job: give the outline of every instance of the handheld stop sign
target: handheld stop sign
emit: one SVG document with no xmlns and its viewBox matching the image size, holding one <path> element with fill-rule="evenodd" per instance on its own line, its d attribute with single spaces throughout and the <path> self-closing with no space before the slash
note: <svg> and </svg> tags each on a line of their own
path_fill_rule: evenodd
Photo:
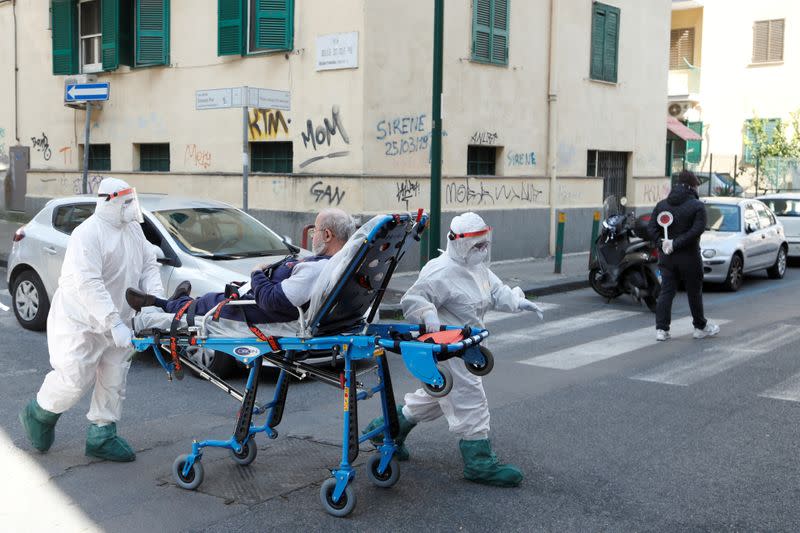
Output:
<svg viewBox="0 0 800 533">
<path fill-rule="evenodd" d="M 667 240 L 669 239 L 668 234 L 668 229 L 672 224 L 674 219 L 672 213 L 664 211 L 657 215 L 657 222 L 664 230 L 664 239 Z"/>
</svg>

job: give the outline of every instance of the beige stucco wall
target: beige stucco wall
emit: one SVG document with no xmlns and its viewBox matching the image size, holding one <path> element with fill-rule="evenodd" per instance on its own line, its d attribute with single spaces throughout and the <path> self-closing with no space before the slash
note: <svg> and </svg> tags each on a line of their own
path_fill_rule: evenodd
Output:
<svg viewBox="0 0 800 533">
<path fill-rule="evenodd" d="M 8 147 L 15 144 L 14 117 L 13 109 L 14 89 L 13 67 L 14 63 L 13 34 L 13 16 L 11 2 L 0 3 L 0 178 L 4 177 L 5 169 L 8 164 Z"/>
</svg>

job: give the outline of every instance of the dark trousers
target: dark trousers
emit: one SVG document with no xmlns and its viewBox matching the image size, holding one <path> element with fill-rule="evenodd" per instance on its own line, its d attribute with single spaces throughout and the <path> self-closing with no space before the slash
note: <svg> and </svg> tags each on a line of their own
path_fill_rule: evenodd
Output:
<svg viewBox="0 0 800 533">
<path fill-rule="evenodd" d="M 222 318 L 239 321 L 247 321 L 255 324 L 259 324 L 268 322 L 267 318 L 264 313 L 257 305 L 237 306 L 232 305 L 224 307 L 221 313 Z M 195 310 L 196 315 L 204 315 L 218 304 L 225 299 L 225 293 L 208 293 L 197 298 Z M 176 313 L 188 302 L 193 299 L 188 296 L 182 296 L 173 300 L 167 300 L 163 306 L 163 310 L 168 313 Z"/>
<path fill-rule="evenodd" d="M 705 328 L 707 321 L 704 315 L 703 307 L 702 290 L 703 273 L 702 260 L 699 255 L 692 254 L 685 256 L 666 256 L 659 265 L 662 278 L 662 284 L 657 303 L 656 318 L 656 328 L 668 332 L 670 328 L 672 303 L 677 291 L 677 284 L 679 280 L 684 283 L 695 328 L 700 329 Z"/>
</svg>

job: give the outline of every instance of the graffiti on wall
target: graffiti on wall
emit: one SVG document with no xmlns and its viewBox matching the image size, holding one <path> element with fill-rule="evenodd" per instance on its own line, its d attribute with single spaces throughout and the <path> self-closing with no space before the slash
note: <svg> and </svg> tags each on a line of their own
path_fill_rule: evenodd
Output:
<svg viewBox="0 0 800 533">
<path fill-rule="evenodd" d="M 350 141 L 349 137 L 344 127 L 340 110 L 339 105 L 332 105 L 331 118 L 324 118 L 321 124 L 314 127 L 314 123 L 310 118 L 306 122 L 306 131 L 301 133 L 301 137 L 303 141 L 304 148 L 309 149 L 309 144 L 314 153 L 325 147 L 330 147 L 333 137 L 340 137 L 343 143 L 349 145 Z M 322 159 L 344 157 L 349 155 L 349 151 L 336 151 L 323 155 L 316 155 L 306 160 L 299 165 L 299 168 L 303 168 Z"/>
<path fill-rule="evenodd" d="M 643 199 L 645 203 L 650 203 L 654 204 L 657 203 L 666 197 L 670 191 L 670 183 L 663 183 L 661 184 L 645 184 L 643 190 Z"/>
<path fill-rule="evenodd" d="M 400 156 L 426 150 L 429 148 L 430 134 L 427 130 L 426 121 L 426 114 L 413 114 L 380 120 L 376 125 L 376 140 L 383 142 L 385 149 L 385 155 L 391 157 Z"/>
<path fill-rule="evenodd" d="M 582 197 L 581 191 L 579 190 L 570 188 L 567 184 L 558 184 L 558 195 L 559 203 L 568 204 L 572 203 L 576 203 L 580 201 Z"/>
<path fill-rule="evenodd" d="M 65 166 L 72 165 L 72 148 L 69 146 L 62 146 L 58 151 L 63 157 L 63 161 Z"/>
<path fill-rule="evenodd" d="M 497 132 L 481 131 L 477 131 L 470 137 L 470 144 L 477 145 L 493 145 L 497 143 L 499 136 Z"/>
<path fill-rule="evenodd" d="M 65 176 L 57 179 L 55 178 L 42 178 L 39 180 L 43 183 L 58 182 L 58 187 L 63 191 L 70 191 L 74 194 L 82 194 L 83 175 L 75 177 L 71 177 Z M 106 177 L 99 175 L 91 175 L 87 177 L 88 194 L 94 194 L 98 189 L 100 182 Z"/>
<path fill-rule="evenodd" d="M 6 150 L 5 139 L 6 132 L 4 128 L 0 128 L 0 164 L 6 165 L 9 164 L 9 158 L 8 154 Z"/>
<path fill-rule="evenodd" d="M 330 206 L 332 205 L 339 206 L 344 198 L 346 191 L 342 190 L 337 186 L 332 186 L 322 181 L 318 181 L 313 184 L 309 190 L 310 195 L 314 198 L 315 203 L 326 202 Z"/>
<path fill-rule="evenodd" d="M 532 150 L 528 152 L 516 152 L 512 150 L 509 150 L 506 155 L 506 163 L 508 167 L 534 167 L 537 163 L 535 152 Z"/>
<path fill-rule="evenodd" d="M 196 144 L 190 144 L 186 146 L 184 157 L 184 165 L 187 166 L 191 163 L 198 168 L 205 170 L 210 167 L 212 158 L 210 151 L 200 149 Z"/>
<path fill-rule="evenodd" d="M 543 191 L 537 188 L 534 184 L 522 182 L 513 184 L 503 183 L 489 183 L 481 181 L 471 183 L 468 178 L 462 183 L 456 182 L 447 184 L 445 190 L 445 203 L 455 205 L 492 205 L 498 202 L 518 201 L 531 204 L 537 203 L 543 195 Z"/>
<path fill-rule="evenodd" d="M 421 188 L 419 181 L 415 180 L 404 179 L 403 181 L 395 182 L 396 190 L 396 198 L 398 203 L 404 204 L 406 209 L 408 209 L 410 200 L 419 196 Z"/>
<path fill-rule="evenodd" d="M 32 137 L 31 138 L 32 145 L 34 149 L 42 154 L 45 161 L 49 161 L 52 155 L 52 153 L 47 136 L 43 131 L 40 138 Z"/>
<path fill-rule="evenodd" d="M 291 123 L 291 119 L 284 116 L 282 110 L 250 108 L 248 112 L 249 114 L 249 141 L 266 141 L 273 140 L 279 137 L 288 138 L 289 134 L 289 126 Z"/>
</svg>

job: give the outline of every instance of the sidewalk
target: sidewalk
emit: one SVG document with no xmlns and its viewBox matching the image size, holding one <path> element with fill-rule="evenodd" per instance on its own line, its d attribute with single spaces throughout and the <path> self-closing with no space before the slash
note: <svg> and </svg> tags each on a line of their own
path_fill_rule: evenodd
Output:
<svg viewBox="0 0 800 533">
<path fill-rule="evenodd" d="M 539 296 L 589 287 L 588 270 L 589 252 L 564 255 L 562 263 L 562 274 L 554 274 L 554 258 L 528 259 L 492 262 L 491 269 L 503 282 L 512 287 L 520 286 L 528 296 Z M 381 316 L 390 317 L 401 313 L 400 299 L 405 292 L 417 280 L 418 272 L 394 274 L 380 306 Z"/>
</svg>

